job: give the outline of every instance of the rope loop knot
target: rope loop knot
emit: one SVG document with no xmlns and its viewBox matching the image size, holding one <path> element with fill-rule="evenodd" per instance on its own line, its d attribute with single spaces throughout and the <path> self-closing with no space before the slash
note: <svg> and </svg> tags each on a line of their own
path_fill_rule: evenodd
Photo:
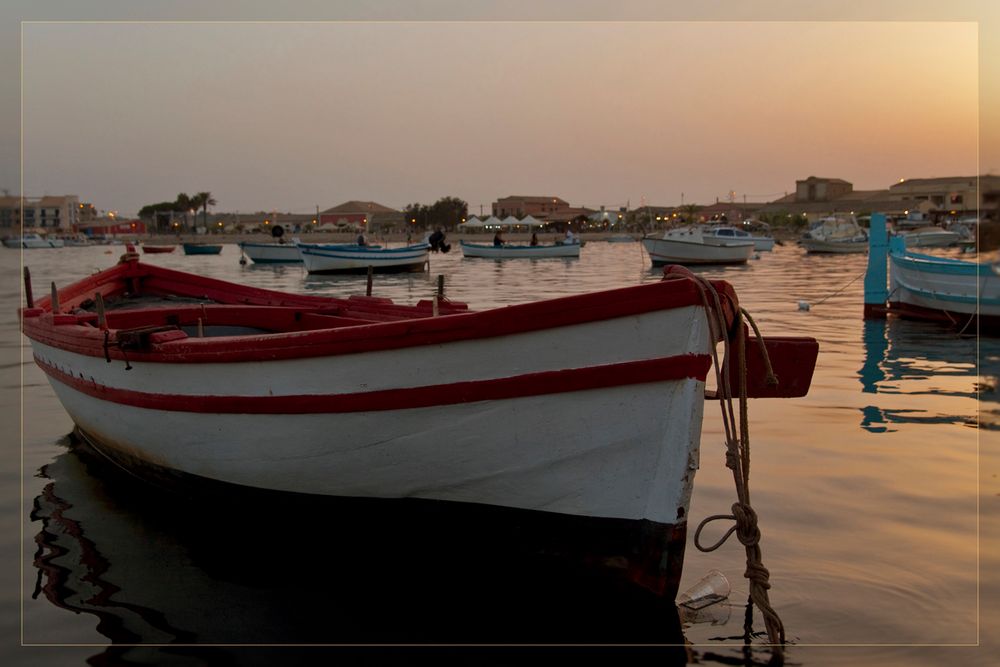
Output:
<svg viewBox="0 0 1000 667">
<path fill-rule="evenodd" d="M 741 544 L 748 547 L 755 546 L 759 543 L 761 535 L 757 521 L 757 515 L 753 508 L 746 504 L 738 502 L 732 505 L 732 510 L 734 519 L 737 537 Z"/>
</svg>

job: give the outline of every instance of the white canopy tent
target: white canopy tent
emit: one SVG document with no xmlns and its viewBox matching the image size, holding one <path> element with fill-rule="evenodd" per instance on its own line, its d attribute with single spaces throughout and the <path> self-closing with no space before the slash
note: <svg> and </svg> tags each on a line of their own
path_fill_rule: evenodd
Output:
<svg viewBox="0 0 1000 667">
<path fill-rule="evenodd" d="M 520 220 L 519 224 L 532 228 L 544 226 L 549 223 L 542 221 L 538 220 L 528 214 L 524 219 Z"/>
<path fill-rule="evenodd" d="M 486 225 L 485 222 L 477 217 L 473 216 L 466 221 L 458 225 L 458 230 L 469 231 L 478 231 L 484 229 Z"/>
</svg>

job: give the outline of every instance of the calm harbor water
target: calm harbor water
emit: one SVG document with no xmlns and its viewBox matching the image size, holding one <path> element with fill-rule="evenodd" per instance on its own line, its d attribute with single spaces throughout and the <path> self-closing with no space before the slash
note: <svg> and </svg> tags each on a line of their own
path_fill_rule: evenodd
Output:
<svg viewBox="0 0 1000 667">
<path fill-rule="evenodd" d="M 689 617 L 566 572 L 520 570 L 475 547 L 416 526 L 365 526 L 315 507 L 290 511 L 209 503 L 194 507 L 130 481 L 67 447 L 71 425 L 16 327 L 22 253 L 0 251 L 3 449 L 0 483 L 0 550 L 5 573 L 0 618 L 5 636 L 2 664 L 250 664 L 306 662 L 325 649 L 281 648 L 280 644 L 407 644 L 395 657 L 419 655 L 417 644 L 608 644 L 665 663 L 766 664 L 769 655 L 759 613 L 753 617 L 753 649 L 744 650 L 747 591 L 742 548 L 735 540 L 707 555 L 688 544 L 682 590 L 716 567 L 734 587 L 728 601 Z M 1000 586 L 1000 339 L 962 337 L 935 324 L 861 320 L 863 256 L 812 256 L 790 243 L 741 267 L 698 269 L 703 275 L 729 280 L 765 335 L 810 335 L 820 340 L 820 357 L 810 393 L 804 399 L 751 401 L 751 493 L 763 533 L 764 564 L 771 570 L 771 600 L 787 628 L 787 664 L 962 665 L 997 664 Z M 432 256 L 430 273 L 375 277 L 374 294 L 409 303 L 432 296 L 437 274 L 445 275 L 447 296 L 477 309 L 658 280 L 639 243 L 589 242 L 576 260 L 465 260 L 459 251 Z M 259 287 L 336 296 L 364 293 L 366 277 L 310 276 L 300 267 L 239 266 L 239 248 L 228 244 L 219 256 L 145 255 L 142 260 Z M 724 459 L 722 425 L 717 405 L 705 410 L 701 461 L 691 508 L 691 527 L 707 515 L 728 512 L 735 493 Z M 124 248 L 95 247 L 24 251 L 38 295 L 112 265 Z M 365 657 L 371 646 L 338 656 Z M 173 643 L 203 647 L 128 646 Z M 230 644 L 280 645 L 237 649 Z"/>
</svg>

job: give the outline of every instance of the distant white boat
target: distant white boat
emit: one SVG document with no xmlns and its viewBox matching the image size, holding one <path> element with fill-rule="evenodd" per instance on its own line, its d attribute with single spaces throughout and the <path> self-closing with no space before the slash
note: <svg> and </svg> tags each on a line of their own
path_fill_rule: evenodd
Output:
<svg viewBox="0 0 1000 667">
<path fill-rule="evenodd" d="M 309 244 L 300 242 L 295 244 L 299 251 L 306 270 L 310 273 L 365 273 L 371 266 L 374 272 L 402 272 L 422 270 L 428 259 L 429 245 L 425 243 L 416 244 L 398 248 L 384 248 L 380 246 L 362 246 L 354 244 Z"/>
<path fill-rule="evenodd" d="M 710 242 L 703 229 L 696 227 L 682 227 L 666 231 L 662 236 L 647 236 L 643 238 L 643 246 L 649 254 L 653 265 L 672 264 L 690 265 L 695 264 L 739 264 L 748 262 L 755 249 L 753 240 L 745 239 L 713 237 Z"/>
<path fill-rule="evenodd" d="M 3 240 L 4 247 L 12 248 L 35 249 L 44 248 L 59 248 L 65 245 L 63 239 L 50 239 L 36 233 L 25 233 L 20 236 L 8 237 Z"/>
<path fill-rule="evenodd" d="M 93 241 L 85 235 L 80 233 L 72 234 L 60 236 L 54 239 L 50 238 L 49 240 L 62 240 L 65 247 L 82 247 L 94 245 Z"/>
<path fill-rule="evenodd" d="M 854 216 L 835 215 L 818 219 L 800 239 L 800 244 L 810 253 L 864 253 L 868 251 L 868 236 L 866 232 L 858 223 Z"/>
<path fill-rule="evenodd" d="M 729 225 L 715 225 L 703 232 L 705 242 L 712 244 L 719 240 L 728 241 L 733 239 L 742 240 L 749 240 L 753 241 L 755 249 L 759 251 L 772 251 L 775 243 L 773 237 L 763 234 L 755 234 L 745 229 Z"/>
<path fill-rule="evenodd" d="M 513 244 L 506 244 L 498 246 L 491 244 L 475 244 L 462 241 L 461 246 L 464 257 L 500 259 L 529 258 L 574 257 L 579 257 L 581 245 L 579 242 L 569 243 L 541 244 L 536 246 Z"/>
<path fill-rule="evenodd" d="M 262 243 L 242 242 L 238 244 L 245 256 L 256 263 L 268 264 L 275 263 L 302 263 L 302 257 L 295 243 Z"/>
<path fill-rule="evenodd" d="M 963 236 L 955 231 L 946 230 L 937 226 L 924 226 L 913 230 L 899 233 L 898 235 L 904 240 L 906 247 L 944 247 L 958 243 L 963 240 Z"/>
</svg>

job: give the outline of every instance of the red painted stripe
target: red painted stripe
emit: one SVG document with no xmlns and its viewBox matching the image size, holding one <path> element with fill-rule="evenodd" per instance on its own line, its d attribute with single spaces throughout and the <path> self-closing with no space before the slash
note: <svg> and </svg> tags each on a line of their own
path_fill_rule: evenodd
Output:
<svg viewBox="0 0 1000 667">
<path fill-rule="evenodd" d="M 394 410 L 458 404 L 489 400 L 498 400 L 690 378 L 704 381 L 710 365 L 710 356 L 689 354 L 648 360 L 526 374 L 514 377 L 345 394 L 266 396 L 198 396 L 152 393 L 111 387 L 71 375 L 37 358 L 36 363 L 53 379 L 87 395 L 109 402 L 143 408 L 182 412 L 232 414 L 295 414 L 342 413 Z"/>
</svg>

